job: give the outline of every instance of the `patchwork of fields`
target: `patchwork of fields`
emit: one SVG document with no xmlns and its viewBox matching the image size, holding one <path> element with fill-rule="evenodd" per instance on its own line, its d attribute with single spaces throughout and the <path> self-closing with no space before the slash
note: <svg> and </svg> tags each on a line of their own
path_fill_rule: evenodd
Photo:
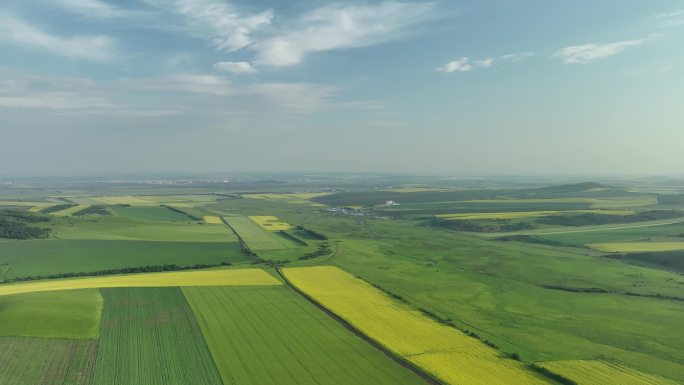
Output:
<svg viewBox="0 0 684 385">
<path fill-rule="evenodd" d="M 452 327 L 441 324 L 415 310 L 395 300 L 366 283 L 335 267 L 321 266 L 305 268 L 287 268 L 283 270 L 288 280 L 299 289 L 328 309 L 347 321 L 362 332 L 394 353 L 415 364 L 447 384 L 480 384 L 484 385 L 497 383 L 518 384 L 546 384 L 548 381 L 518 362 L 504 356 L 498 351 Z"/>
<path fill-rule="evenodd" d="M 44 238 L 0 239 L 0 385 L 178 385 L 182 384 L 233 385 L 422 385 L 557 384 L 534 364 L 579 385 L 673 385 L 684 381 L 680 328 L 684 319 L 682 271 L 684 258 L 684 200 L 642 192 L 591 183 L 531 188 L 470 188 L 432 187 L 418 182 L 402 185 L 382 180 L 376 188 L 295 188 L 279 182 L 270 194 L 263 184 L 240 184 L 236 191 L 203 186 L 108 186 L 86 193 L 68 188 L 50 195 L 26 190 L 0 201 L 0 209 L 15 212 L 2 223 L 14 226 L 14 220 L 51 231 Z M 560 216 L 628 217 L 661 212 L 668 216 L 631 223 L 598 224 L 543 222 Z M 471 231 L 437 226 L 438 222 L 499 223 Z M 684 185 L 666 191 L 684 195 Z M 292 191 L 337 191 L 332 193 L 297 193 Z M 399 205 L 385 206 L 386 200 L 395 200 Z M 38 212 L 52 206 L 61 211 Z M 516 231 L 515 223 L 528 223 Z"/>
<path fill-rule="evenodd" d="M 225 384 L 247 385 L 294 384 L 303 385 L 325 385 L 329 384 L 364 385 L 368 384 L 383 385 L 422 384 L 419 378 L 347 331 L 341 326 L 285 287 L 246 288 L 226 287 L 186 288 L 182 289 L 198 318 L 199 323 Z"/>
<path fill-rule="evenodd" d="M 238 235 L 252 251 L 269 250 L 275 250 L 292 248 L 297 246 L 293 242 L 277 234 L 271 233 L 255 222 L 248 217 L 223 217 L 228 224 Z"/>
</svg>

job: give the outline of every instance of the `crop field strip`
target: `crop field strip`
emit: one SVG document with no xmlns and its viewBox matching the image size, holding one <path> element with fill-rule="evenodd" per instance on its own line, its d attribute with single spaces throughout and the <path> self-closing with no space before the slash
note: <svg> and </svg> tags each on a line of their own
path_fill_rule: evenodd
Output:
<svg viewBox="0 0 684 385">
<path fill-rule="evenodd" d="M 66 217 L 86 209 L 90 207 L 89 205 L 76 205 L 74 206 L 66 209 L 51 213 L 51 215 L 53 215 L 59 217 Z"/>
<path fill-rule="evenodd" d="M 207 224 L 223 224 L 223 222 L 220 217 L 216 216 L 205 215 L 203 218 L 204 222 Z"/>
<path fill-rule="evenodd" d="M 249 216 L 250 219 L 265 229 L 271 231 L 282 231 L 291 229 L 293 226 L 288 223 L 280 221 L 277 216 Z"/>
<path fill-rule="evenodd" d="M 69 290 L 96 288 L 141 287 L 209 286 L 247 285 L 251 286 L 262 285 L 281 285 L 281 282 L 261 269 L 222 269 L 215 270 L 157 273 L 126 275 L 76 279 L 36 281 L 28 283 L 8 284 L 0 285 L 0 296 L 14 294 L 35 292 Z"/>
<path fill-rule="evenodd" d="M 274 250 L 287 249 L 297 247 L 294 243 L 286 239 L 268 231 L 247 217 L 223 217 L 226 222 L 239 236 L 251 251 L 270 250 Z"/>
<path fill-rule="evenodd" d="M 341 317 L 367 336 L 386 348 L 429 373 L 447 384 L 455 384 L 486 385 L 504 382 L 508 384 L 546 384 L 550 382 L 528 369 L 521 363 L 505 357 L 494 349 L 454 328 L 440 324 L 421 313 L 393 299 L 366 283 L 335 267 L 328 266 L 283 269 L 284 274 L 290 282 L 324 307 Z"/>
<path fill-rule="evenodd" d="M 140 206 L 151 205 L 158 205 L 158 203 L 154 201 L 141 198 L 133 196 L 106 196 L 104 197 L 91 197 L 89 198 L 101 203 L 102 204 L 113 205 L 128 205 L 135 206 L 142 205 Z"/>
<path fill-rule="evenodd" d="M 131 384 L 167 385 L 186 384 L 209 385 L 222 385 L 219 375 L 199 329 L 194 316 L 179 288 L 120 288 L 102 290 L 105 301 L 101 330 L 101 336 L 95 368 L 94 385 Z"/>
<path fill-rule="evenodd" d="M 188 234 L 179 236 L 197 237 L 203 241 L 177 241 L 167 240 L 163 242 L 146 240 L 56 239 L 24 240 L 0 240 L 0 264 L 10 264 L 11 268 L 6 275 L 6 279 L 46 276 L 64 273 L 93 272 L 111 269 L 133 268 L 141 266 L 158 266 L 168 264 L 175 264 L 179 266 L 190 266 L 198 264 L 217 265 L 224 263 L 236 264 L 254 262 L 253 258 L 242 250 L 236 238 L 226 229 L 217 226 L 213 229 L 222 234 Z M 164 229 L 148 229 L 142 228 L 139 236 L 164 240 L 158 230 Z M 228 242 L 204 242 L 223 237 L 224 229 Z M 208 229 L 214 226 L 196 226 L 197 228 L 204 227 Z M 177 230 L 182 233 L 182 229 Z"/>
<path fill-rule="evenodd" d="M 668 379 L 658 376 L 646 373 L 640 371 L 617 363 L 601 360 L 570 360 L 566 361 L 550 361 L 537 363 L 537 365 L 559 374 L 574 381 L 579 385 L 611 385 L 615 384 L 626 385 L 676 385 L 677 383 Z"/>
<path fill-rule="evenodd" d="M 636 212 L 629 210 L 566 210 L 564 211 L 555 210 L 551 211 L 531 211 L 517 212 L 513 211 L 503 212 L 464 213 L 454 214 L 440 214 L 436 215 L 438 218 L 458 220 L 476 220 L 499 219 L 537 218 L 546 216 L 572 214 L 588 214 L 586 213 L 605 215 L 632 215 Z"/>
<path fill-rule="evenodd" d="M 47 339 L 24 337 L 0 337 L 0 385 L 92 385 L 94 365 L 97 353 L 98 342 L 93 340 Z"/>
<path fill-rule="evenodd" d="M 182 289 L 196 316 L 225 385 L 260 385 L 283 384 L 312 385 L 394 385 L 425 384 L 420 378 L 357 337 L 285 286 L 265 287 L 187 287 Z"/>
<path fill-rule="evenodd" d="M 659 242 L 655 241 L 653 242 L 625 242 L 588 244 L 587 246 L 593 249 L 600 251 L 612 253 L 630 253 L 647 252 L 670 251 L 684 250 L 684 242 Z"/>
</svg>

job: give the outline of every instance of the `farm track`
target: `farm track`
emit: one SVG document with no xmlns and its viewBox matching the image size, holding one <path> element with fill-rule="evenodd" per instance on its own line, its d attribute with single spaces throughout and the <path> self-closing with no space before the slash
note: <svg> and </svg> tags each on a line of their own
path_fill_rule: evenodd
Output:
<svg viewBox="0 0 684 385">
<path fill-rule="evenodd" d="M 426 372 L 416 365 L 408 361 L 402 357 L 389 350 L 355 327 L 350 323 L 337 315 L 319 303 L 314 299 L 293 285 L 283 273 L 280 268 L 276 268 L 277 273 L 287 286 L 317 308 L 336 321 L 346 329 L 372 346 L 397 363 L 411 371 L 424 380 L 427 384 L 434 385 L 445 385 L 447 384 L 435 378 L 430 374 Z"/>
</svg>

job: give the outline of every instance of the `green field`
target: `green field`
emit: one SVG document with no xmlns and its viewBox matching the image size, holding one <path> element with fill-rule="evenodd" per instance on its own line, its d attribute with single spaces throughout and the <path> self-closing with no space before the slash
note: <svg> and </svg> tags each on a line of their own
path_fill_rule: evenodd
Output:
<svg viewBox="0 0 684 385">
<path fill-rule="evenodd" d="M 97 289 L 32 293 L 0 296 L 0 336 L 19 336 L 53 338 L 84 339 L 96 339 L 99 335 L 100 319 L 102 307 L 102 297 Z"/>
<path fill-rule="evenodd" d="M 120 289 L 102 289 L 105 305 L 102 319 L 101 336 L 95 370 L 94 385 L 129 384 L 170 385 L 183 384 L 222 385 L 221 380 L 192 313 L 179 288 L 122 288 Z"/>
<path fill-rule="evenodd" d="M 151 220 L 158 221 L 189 221 L 193 219 L 188 216 L 183 214 L 169 209 L 165 207 L 157 206 L 133 206 L 127 207 L 117 206 L 113 206 L 112 210 L 115 214 L 126 218 Z"/>
<path fill-rule="evenodd" d="M 285 249 L 297 247 L 293 242 L 283 237 L 268 231 L 247 217 L 223 217 L 232 229 L 233 229 L 252 251 Z"/>
<path fill-rule="evenodd" d="M 248 287 L 182 288 L 196 316 L 225 384 L 254 385 L 284 384 L 311 385 L 343 384 L 348 385 L 378 385 L 423 384 L 419 378 L 346 330 L 333 320 L 284 286 L 276 287 Z"/>
<path fill-rule="evenodd" d="M 98 345 L 96 341 L 82 340 L 44 339 L 21 337 L 0 337 L 0 384 L 7 385 L 89 385 L 93 384 L 93 371 Z"/>
<path fill-rule="evenodd" d="M 188 222 L 155 221 L 118 217 L 101 218 L 57 223 L 54 227 L 53 233 L 56 238 L 63 239 L 116 240 L 135 240 L 181 242 L 237 242 L 237 236 L 225 226 L 212 226 L 201 223 Z"/>
<path fill-rule="evenodd" d="M 219 264 L 223 262 L 237 263 L 251 261 L 250 257 L 243 253 L 237 242 L 220 243 L 216 242 L 171 242 L 137 241 L 83 240 L 63 240 L 50 239 L 46 240 L 10 241 L 0 241 L 0 264 L 9 264 L 10 268 L 6 276 L 10 278 L 57 274 L 72 272 L 88 272 L 151 265 L 177 264 L 183 266 L 198 264 Z"/>
</svg>

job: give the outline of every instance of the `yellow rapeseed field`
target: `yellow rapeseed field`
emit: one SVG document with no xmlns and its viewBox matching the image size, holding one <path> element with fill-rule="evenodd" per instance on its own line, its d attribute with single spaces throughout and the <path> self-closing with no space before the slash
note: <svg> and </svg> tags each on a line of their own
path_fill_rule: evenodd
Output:
<svg viewBox="0 0 684 385">
<path fill-rule="evenodd" d="M 280 285 L 281 282 L 261 269 L 235 269 L 231 270 L 215 270 L 155 273 L 73 279 L 57 280 L 47 280 L 24 283 L 0 285 L 0 295 L 6 295 L 33 292 L 82 289 L 91 288 L 136 287 L 165 287 L 188 286 L 213 286 Z"/>
<path fill-rule="evenodd" d="M 223 223 L 220 217 L 216 216 L 208 216 L 208 215 L 203 217 L 205 223 L 210 224 L 223 224 Z"/>
<path fill-rule="evenodd" d="M 271 231 L 277 231 L 288 230 L 292 228 L 290 224 L 285 222 L 281 222 L 276 216 L 249 216 L 250 219 L 265 229 Z"/>
<path fill-rule="evenodd" d="M 611 385 L 615 384 L 636 385 L 675 385 L 676 382 L 657 376 L 645 373 L 637 370 L 617 363 L 600 360 L 569 360 L 567 361 L 552 361 L 537 363 L 537 365 L 541 366 L 553 372 L 561 375 L 574 381 L 579 385 Z"/>
<path fill-rule="evenodd" d="M 496 350 L 454 328 L 439 323 L 404 304 L 397 301 L 365 282 L 335 267 L 329 266 L 300 268 L 287 268 L 282 271 L 290 282 L 325 307 L 350 323 L 362 332 L 395 353 L 410 361 L 448 384 L 486 385 L 504 383 L 509 385 L 522 384 L 549 384 L 539 375 L 531 371 L 519 362 L 504 357 Z"/>
</svg>

